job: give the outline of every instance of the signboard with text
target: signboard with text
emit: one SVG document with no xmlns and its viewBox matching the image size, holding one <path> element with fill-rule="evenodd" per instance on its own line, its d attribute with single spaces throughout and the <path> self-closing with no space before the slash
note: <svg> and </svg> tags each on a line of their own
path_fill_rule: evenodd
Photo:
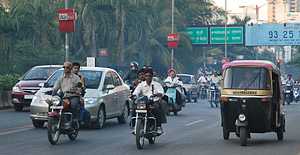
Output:
<svg viewBox="0 0 300 155">
<path fill-rule="evenodd" d="M 243 44 L 243 27 L 227 27 L 227 44 Z M 210 30 L 210 44 L 225 44 L 225 27 L 211 27 Z"/>
<path fill-rule="evenodd" d="M 273 46 L 294 45 L 300 45 L 300 23 L 280 23 L 276 24 L 260 24 L 246 25 L 246 46 Z"/>
<path fill-rule="evenodd" d="M 194 45 L 195 44 L 208 44 L 208 27 L 192 27 L 188 28 L 188 34 L 190 37 Z"/>
</svg>

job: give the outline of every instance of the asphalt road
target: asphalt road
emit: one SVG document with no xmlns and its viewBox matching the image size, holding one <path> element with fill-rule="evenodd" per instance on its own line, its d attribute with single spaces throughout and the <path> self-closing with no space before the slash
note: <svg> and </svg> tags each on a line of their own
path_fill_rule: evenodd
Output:
<svg viewBox="0 0 300 155">
<path fill-rule="evenodd" d="M 43 128 L 34 128 L 29 117 L 29 110 L 21 112 L 16 112 L 12 110 L 4 110 L 0 111 L 0 154 L 65 154 L 105 154 L 109 155 L 156 154 L 167 154 L 180 155 L 185 154 L 189 155 L 210 154 L 265 154 L 300 154 L 300 103 L 293 103 L 284 107 L 286 115 L 286 131 L 283 141 L 278 141 L 275 133 L 255 134 L 251 134 L 251 139 L 248 139 L 248 145 L 245 147 L 240 146 L 240 142 L 233 132 L 228 140 L 223 140 L 222 133 L 222 129 L 220 125 L 220 108 L 210 108 L 210 106 L 205 100 L 201 100 L 197 103 L 188 103 L 186 107 L 176 116 L 172 115 L 168 117 L 168 123 L 163 125 L 164 133 L 161 137 L 157 137 L 155 144 L 151 145 L 146 141 L 143 150 L 137 150 L 135 143 L 135 138 L 131 133 L 128 123 L 120 125 L 116 119 L 108 120 L 103 129 L 99 130 L 80 130 L 78 137 L 75 141 L 70 141 L 67 136 L 61 135 L 57 145 L 51 145 L 48 141 L 47 136 L 46 123 Z"/>
</svg>

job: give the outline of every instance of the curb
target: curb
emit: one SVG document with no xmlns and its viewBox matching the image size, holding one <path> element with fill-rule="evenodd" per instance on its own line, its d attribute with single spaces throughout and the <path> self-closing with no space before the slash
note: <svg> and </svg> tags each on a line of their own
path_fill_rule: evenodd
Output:
<svg viewBox="0 0 300 155">
<path fill-rule="evenodd" d="M 13 107 L 11 93 L 11 91 L 1 91 L 0 96 L 0 109 L 4 109 L 11 108 Z"/>
</svg>

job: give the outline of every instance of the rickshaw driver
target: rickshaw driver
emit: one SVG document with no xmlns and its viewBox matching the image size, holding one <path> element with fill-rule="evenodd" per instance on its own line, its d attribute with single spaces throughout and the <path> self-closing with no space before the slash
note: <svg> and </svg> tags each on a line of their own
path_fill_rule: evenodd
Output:
<svg viewBox="0 0 300 155">
<path fill-rule="evenodd" d="M 256 89 L 260 88 L 257 86 L 259 86 L 258 81 L 257 79 L 253 79 L 253 75 L 251 71 L 246 71 L 245 76 L 246 79 L 242 81 L 241 82 L 239 86 L 239 88 L 245 88 Z"/>
</svg>

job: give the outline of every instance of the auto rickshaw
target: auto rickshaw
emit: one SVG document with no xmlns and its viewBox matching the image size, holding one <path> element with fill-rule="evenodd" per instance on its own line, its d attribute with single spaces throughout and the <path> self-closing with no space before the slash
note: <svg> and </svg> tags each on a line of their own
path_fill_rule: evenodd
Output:
<svg viewBox="0 0 300 155">
<path fill-rule="evenodd" d="M 280 71 L 271 61 L 247 60 L 242 61 L 234 61 L 223 65 L 223 78 L 221 90 L 221 113 L 223 132 L 223 137 L 225 140 L 229 139 L 230 132 L 235 132 L 238 137 L 240 137 L 240 142 L 242 146 L 247 146 L 247 138 L 250 138 L 250 133 L 258 133 L 275 132 L 279 141 L 283 140 L 285 129 L 285 115 L 283 111 L 283 103 L 281 91 Z"/>
</svg>

